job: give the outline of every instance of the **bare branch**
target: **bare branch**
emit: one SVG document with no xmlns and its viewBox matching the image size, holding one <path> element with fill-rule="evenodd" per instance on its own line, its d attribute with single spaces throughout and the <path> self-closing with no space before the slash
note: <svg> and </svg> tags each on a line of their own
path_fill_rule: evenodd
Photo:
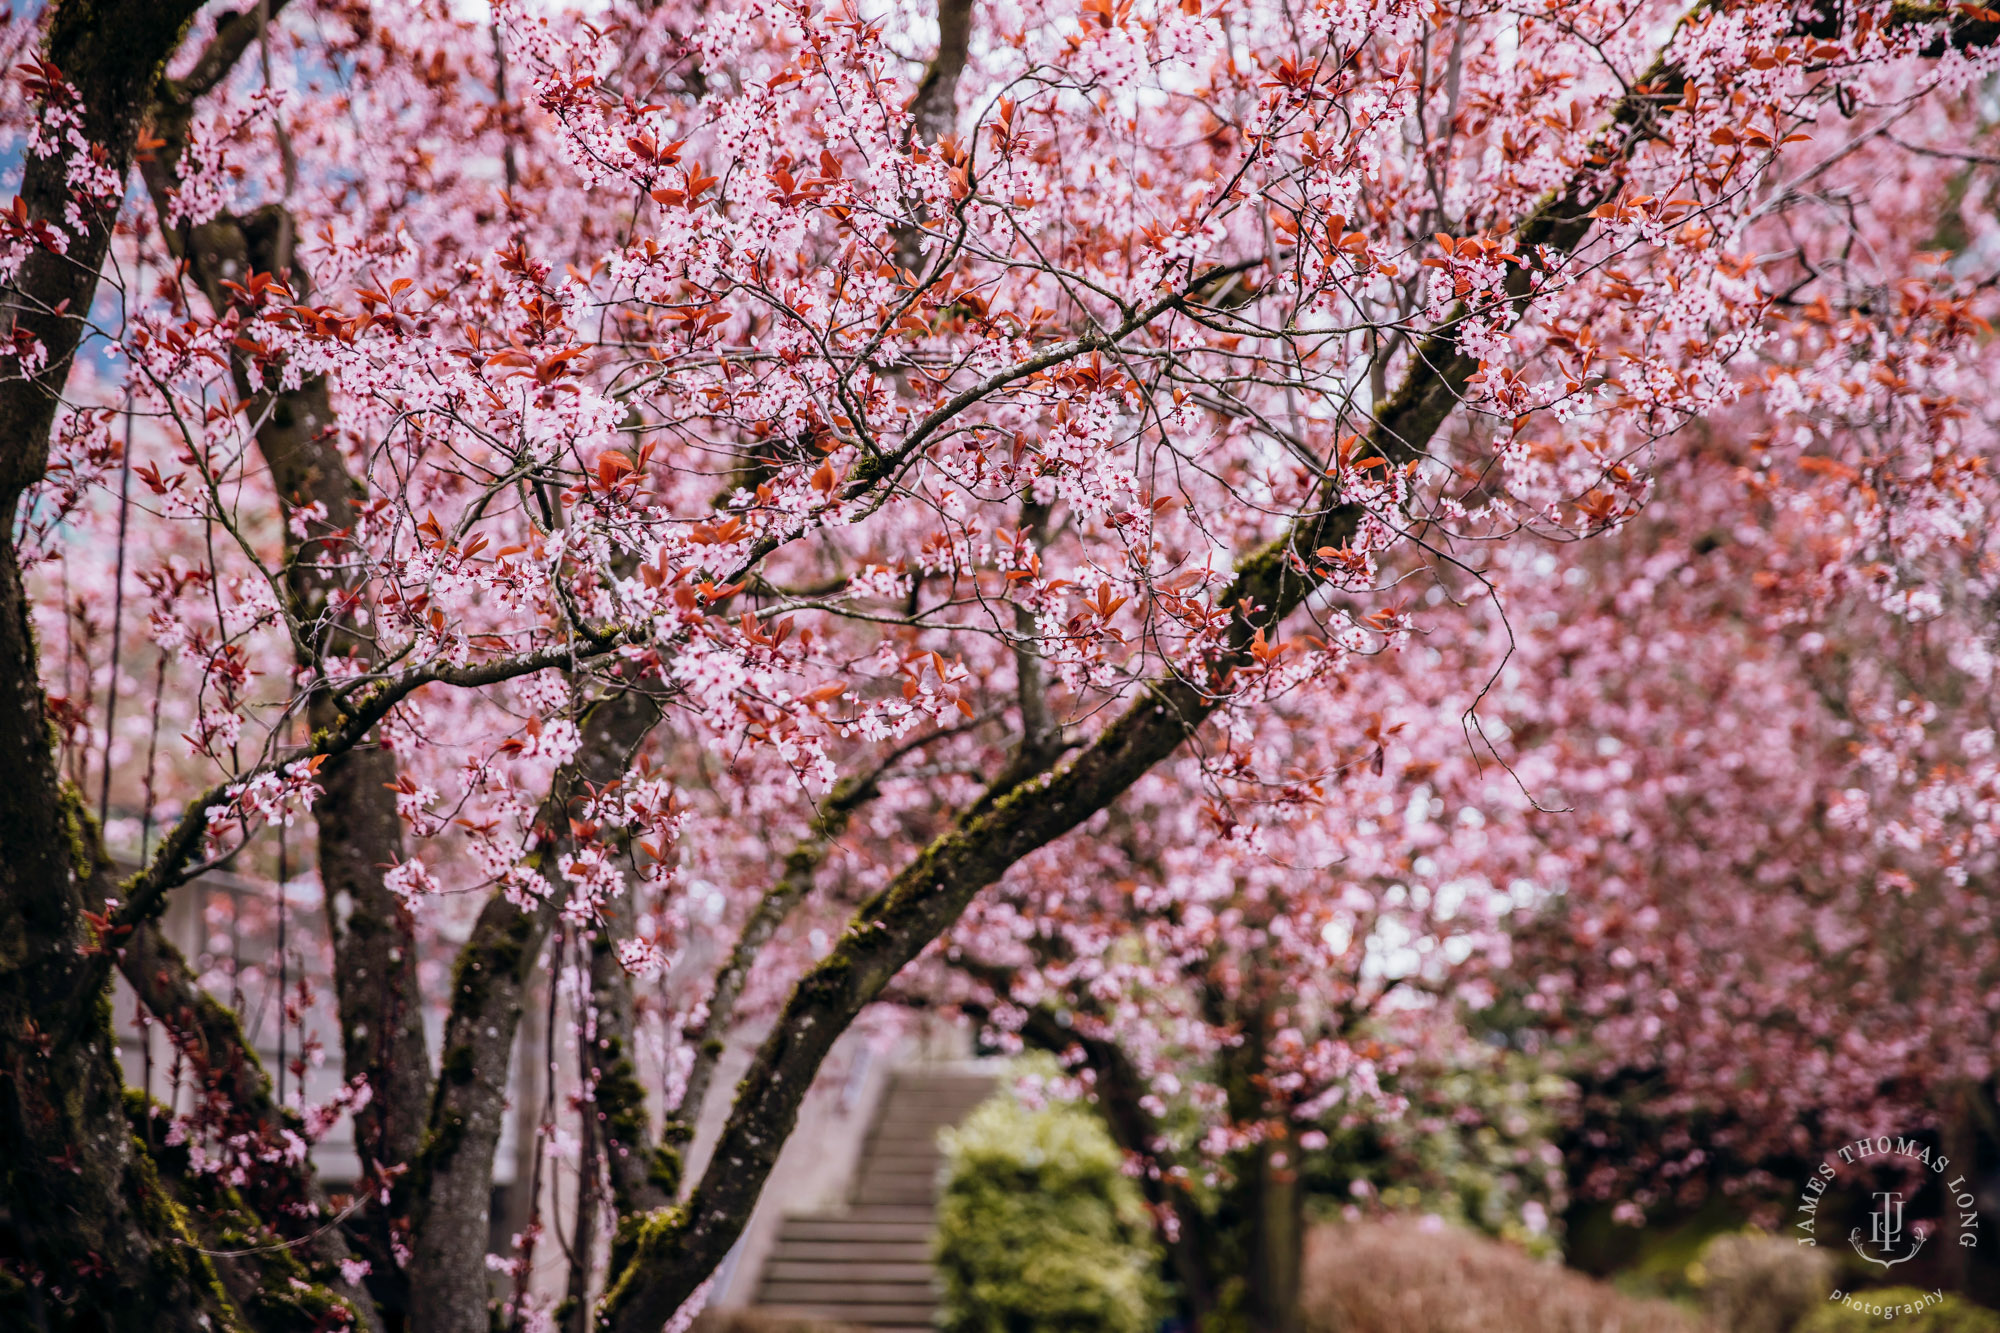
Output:
<svg viewBox="0 0 2000 1333">
<path fill-rule="evenodd" d="M 162 80 L 160 90 L 161 98 L 190 103 L 209 93 L 227 77 L 250 45 L 256 41 L 267 17 L 274 17 L 289 0 L 267 0 L 269 15 L 261 14 L 257 5 L 218 20 L 215 31 L 186 76 L 177 80 Z"/>
</svg>

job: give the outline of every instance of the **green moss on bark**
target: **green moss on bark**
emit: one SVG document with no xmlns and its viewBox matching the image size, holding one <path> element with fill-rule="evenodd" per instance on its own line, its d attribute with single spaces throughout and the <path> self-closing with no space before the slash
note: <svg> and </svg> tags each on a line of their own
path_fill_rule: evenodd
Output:
<svg viewBox="0 0 2000 1333">
<path fill-rule="evenodd" d="M 643 1214 L 631 1214 L 620 1218 L 615 1229 L 610 1252 L 609 1282 L 599 1308 L 607 1311 L 617 1309 L 644 1278 L 643 1256 L 657 1254 L 669 1246 L 686 1222 L 686 1209 L 677 1205 Z"/>
<path fill-rule="evenodd" d="M 483 1011 L 490 996 L 490 986 L 495 975 L 519 977 L 524 965 L 529 944 L 535 937 L 534 918 L 528 913 L 517 910 L 501 932 L 486 942 L 474 941 L 461 951 L 454 964 L 452 979 L 453 1007 L 460 1013 Z"/>
<path fill-rule="evenodd" d="M 197 1248 L 190 1217 L 164 1187 L 144 1145 L 135 1141 L 135 1159 L 132 1171 L 140 1214 L 153 1235 L 173 1242 L 157 1246 L 154 1260 L 157 1279 L 169 1289 L 185 1284 L 203 1292 L 212 1315 L 220 1321 L 225 1329 L 240 1330 L 245 1327 L 226 1291 L 211 1259 Z"/>
<path fill-rule="evenodd" d="M 457 1045 L 446 1051 L 442 1060 L 441 1073 L 444 1078 L 456 1083 L 468 1083 L 475 1075 L 475 1053 L 469 1045 Z"/>
<path fill-rule="evenodd" d="M 671 1197 L 678 1194 L 684 1176 L 684 1159 L 678 1148 L 663 1143 L 653 1150 L 646 1179 Z"/>
<path fill-rule="evenodd" d="M 312 1333 L 353 1323 L 354 1309 L 327 1284 L 333 1274 L 301 1262 L 297 1248 L 275 1234 L 236 1191 L 216 1177 L 191 1170 L 186 1148 L 169 1146 L 150 1153 L 142 1139 L 134 1137 L 135 1154 L 153 1170 L 152 1193 L 181 1238 L 179 1249 L 191 1266 L 188 1274 L 226 1313 L 225 1328 L 255 1329 L 259 1333 Z M 149 1109 L 165 1109 L 142 1095 L 127 1090 L 127 1113 L 142 1127 Z"/>
</svg>

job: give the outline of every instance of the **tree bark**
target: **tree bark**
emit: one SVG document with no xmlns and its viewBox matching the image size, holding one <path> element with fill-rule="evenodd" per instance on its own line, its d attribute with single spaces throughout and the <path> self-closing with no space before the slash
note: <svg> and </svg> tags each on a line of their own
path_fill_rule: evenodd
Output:
<svg viewBox="0 0 2000 1333">
<path fill-rule="evenodd" d="M 1235 1032 L 1236 1040 L 1218 1052 L 1219 1081 L 1232 1125 L 1252 1131 L 1252 1142 L 1232 1155 L 1215 1228 L 1223 1243 L 1215 1250 L 1224 1281 L 1218 1284 L 1223 1296 L 1209 1321 L 1197 1327 L 1258 1333 L 1297 1333 L 1303 1323 L 1300 1302 L 1303 1261 L 1303 1201 L 1288 1108 L 1274 1101 L 1266 1085 L 1272 1007 L 1268 996 L 1249 996 L 1232 1003 L 1217 985 L 1204 984 L 1204 1003 L 1211 1025 Z"/>
<path fill-rule="evenodd" d="M 342 1298 L 328 1283 L 314 1280 L 320 1264 L 309 1268 L 299 1250 L 275 1240 L 265 1228 L 265 1217 L 214 1172 L 192 1169 L 186 1144 L 156 1151 L 162 1193 L 186 1218 L 190 1234 L 215 1276 L 215 1288 L 229 1299 L 242 1327 L 260 1333 L 329 1333 L 336 1329 L 377 1327 L 363 1301 Z"/>
<path fill-rule="evenodd" d="M 0 1321 L 47 1329 L 195 1330 L 230 1313 L 181 1216 L 163 1196 L 152 1161 L 130 1132 L 103 974 L 92 955 L 101 946 L 85 914 L 102 907 L 109 878 L 98 873 L 96 834 L 77 791 L 60 780 L 39 683 L 27 601 L 10 536 L 0 539 L 0 826 L 0 1071 L 0 1201 L 6 1211 L 0 1241 L 12 1255 L 22 1279 L 0 1281 Z"/>
<path fill-rule="evenodd" d="M 109 248 L 114 217 L 107 211 L 87 211 L 83 232 L 71 237 L 66 255 L 38 247 L 30 252 L 13 280 L 0 295 L 0 336 L 24 332 L 39 340 L 46 352 L 45 365 L 33 378 L 0 378 L 0 511 L 11 525 L 19 495 L 44 474 L 50 431 Z M 120 181 L 129 171 L 137 135 L 166 61 L 180 43 L 201 0 L 69 0 L 57 5 L 42 52 L 81 97 L 82 136 L 103 156 L 103 165 Z M 65 150 L 47 158 L 25 155 L 20 197 L 30 219 L 61 228 L 70 197 Z"/>
<path fill-rule="evenodd" d="M 35 376 L 0 379 L 0 677 L 0 1074 L 0 1199 L 18 1272 L 40 1275 L 40 1283 L 9 1278 L 0 1289 L 0 1316 L 28 1327 L 191 1331 L 236 1316 L 129 1128 L 97 932 L 85 914 L 102 908 L 109 870 L 80 796 L 60 779 L 39 674 L 30 608 L 14 543 L 14 519 L 23 493 L 46 473 L 52 425 L 109 247 L 113 217 L 93 210 L 63 256 L 35 249 L 0 296 L 0 335 L 25 334 L 40 342 L 47 362 Z M 117 180 L 127 173 L 150 91 L 199 5 L 195 0 L 90 3 L 73 0 L 56 8 L 42 52 L 81 97 L 81 133 Z M 25 157 L 21 198 L 30 217 L 60 227 L 70 197 L 65 150 L 49 158 Z"/>
<path fill-rule="evenodd" d="M 604 1147 L 614 1215 L 648 1212 L 673 1203 L 679 1180 L 679 1152 L 656 1141 L 650 1127 L 644 1088 L 638 1077 L 634 1039 L 636 1028 L 635 1001 L 630 976 L 616 954 L 617 941 L 626 934 L 615 920 L 601 927 L 591 945 L 590 971 L 596 1019 L 596 1044 L 592 1059 L 599 1135 Z"/>
<path fill-rule="evenodd" d="M 909 133 L 914 139 L 931 143 L 950 135 L 957 125 L 956 90 L 968 56 L 974 0 L 938 0 L 939 48 L 908 108 L 911 118 Z M 893 237 L 897 261 L 911 272 L 920 271 L 923 260 L 924 227 L 914 223 L 896 228 Z"/>
<path fill-rule="evenodd" d="M 1212 1326 L 1219 1330 L 1237 1326 L 1253 1333 L 1298 1333 L 1303 1326 L 1302 1287 L 1304 1244 L 1304 1197 L 1297 1171 L 1297 1139 L 1288 1135 L 1258 1142 L 1237 1157 L 1232 1221 L 1239 1232 L 1224 1249 L 1243 1254 L 1243 1296 L 1240 1313 Z"/>
<path fill-rule="evenodd" d="M 490 1322 L 485 1256 L 495 1154 L 503 1125 L 511 1055 L 527 978 L 556 919 L 565 889 L 556 866 L 569 824 L 571 802 L 591 783 L 600 786 L 627 771 L 631 755 L 663 714 L 661 698 L 644 687 L 622 689 L 590 706 L 582 719 L 579 753 L 559 774 L 536 822 L 544 837 L 531 856 L 548 885 L 549 903 L 527 910 L 498 893 L 487 902 L 455 966 L 440 1075 L 412 1182 L 412 1312 L 420 1333 L 487 1333 Z"/>
<path fill-rule="evenodd" d="M 939 43 L 937 55 L 930 65 L 909 107 L 915 133 L 920 139 L 933 142 L 950 134 L 956 125 L 956 89 L 968 57 L 973 7 L 972 0 L 938 0 Z"/>
</svg>

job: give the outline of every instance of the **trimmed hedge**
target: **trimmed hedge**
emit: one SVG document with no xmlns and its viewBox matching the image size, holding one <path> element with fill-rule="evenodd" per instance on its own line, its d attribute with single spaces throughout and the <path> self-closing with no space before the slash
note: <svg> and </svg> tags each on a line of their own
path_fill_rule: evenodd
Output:
<svg viewBox="0 0 2000 1333">
<path fill-rule="evenodd" d="M 1150 1333 L 1159 1320 L 1161 1295 L 1154 1273 L 1156 1255 L 1151 1228 L 1138 1189 L 1122 1172 L 1122 1155 L 1090 1111 L 1063 1103 L 1031 1111 L 1004 1094 L 983 1104 L 962 1126 L 943 1135 L 947 1175 L 940 1206 L 935 1256 L 945 1286 L 942 1326 L 947 1333 Z"/>
</svg>

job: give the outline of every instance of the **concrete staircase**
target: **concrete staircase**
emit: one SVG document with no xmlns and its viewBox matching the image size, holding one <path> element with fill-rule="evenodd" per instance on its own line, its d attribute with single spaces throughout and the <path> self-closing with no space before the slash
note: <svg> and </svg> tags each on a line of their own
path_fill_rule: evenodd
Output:
<svg viewBox="0 0 2000 1333">
<path fill-rule="evenodd" d="M 959 1123 L 996 1089 L 994 1077 L 955 1071 L 912 1069 L 896 1072 L 885 1090 L 859 1159 L 848 1208 L 843 1212 L 785 1217 L 756 1289 L 755 1306 L 767 1312 L 882 1330 L 930 1329 L 938 1306 L 931 1252 L 941 1160 L 938 1131 Z"/>
</svg>

